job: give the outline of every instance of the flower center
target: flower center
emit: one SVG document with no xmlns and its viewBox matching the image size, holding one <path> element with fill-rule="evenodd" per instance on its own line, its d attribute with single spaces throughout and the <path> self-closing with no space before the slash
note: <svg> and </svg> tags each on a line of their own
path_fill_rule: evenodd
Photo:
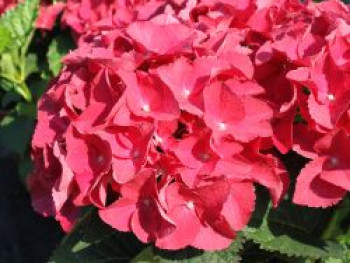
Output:
<svg viewBox="0 0 350 263">
<path fill-rule="evenodd" d="M 152 202 L 148 199 L 144 199 L 142 202 L 143 205 L 147 207 L 149 207 L 151 203 Z"/>
<path fill-rule="evenodd" d="M 132 154 L 132 157 L 135 159 L 139 158 L 141 156 L 141 152 L 137 149 L 135 149 Z"/>
<path fill-rule="evenodd" d="M 182 92 L 182 96 L 185 98 L 188 98 L 190 94 L 190 91 L 188 89 L 184 89 Z"/>
<path fill-rule="evenodd" d="M 223 122 L 222 122 L 218 123 L 218 125 L 219 129 L 223 131 L 227 129 L 227 125 Z"/>
<path fill-rule="evenodd" d="M 200 154 L 200 159 L 204 162 L 206 162 L 210 160 L 211 156 L 209 153 L 205 152 Z"/>
<path fill-rule="evenodd" d="M 340 163 L 339 162 L 338 158 L 334 157 L 332 157 L 331 156 L 330 161 L 331 166 L 335 167 L 336 166 Z"/>
<path fill-rule="evenodd" d="M 103 155 L 99 155 L 97 158 L 97 162 L 99 163 L 103 163 L 105 159 Z"/>
<path fill-rule="evenodd" d="M 150 112 L 150 106 L 148 104 L 144 104 L 141 109 L 142 109 L 142 111 L 146 112 Z"/>
<path fill-rule="evenodd" d="M 191 210 L 194 210 L 194 205 L 193 201 L 188 201 L 186 204 L 187 208 Z"/>
<path fill-rule="evenodd" d="M 102 38 L 99 34 L 98 36 L 95 36 L 93 40 L 95 44 L 96 43 L 97 44 L 101 42 Z"/>
<path fill-rule="evenodd" d="M 159 176 L 165 175 L 165 170 L 161 168 L 159 168 L 159 170 L 158 168 L 156 172 L 157 176 Z"/>
<path fill-rule="evenodd" d="M 46 175 L 45 173 L 46 178 L 51 179 L 56 178 L 54 177 L 56 176 L 51 173 L 47 173 Z"/>
<path fill-rule="evenodd" d="M 163 143 L 163 139 L 155 133 L 154 135 L 154 139 L 156 143 L 158 143 L 162 144 Z"/>
<path fill-rule="evenodd" d="M 327 96 L 329 101 L 334 101 L 335 100 L 335 96 L 332 94 L 328 94 L 328 96 Z"/>
</svg>

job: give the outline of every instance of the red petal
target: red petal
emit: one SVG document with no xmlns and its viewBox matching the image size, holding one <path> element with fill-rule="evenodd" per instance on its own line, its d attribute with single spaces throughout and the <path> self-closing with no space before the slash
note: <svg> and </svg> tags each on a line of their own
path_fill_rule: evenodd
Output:
<svg viewBox="0 0 350 263">
<path fill-rule="evenodd" d="M 231 188 L 230 193 L 227 201 L 225 202 L 222 213 L 223 215 L 231 225 L 233 229 L 237 231 L 242 229 L 246 226 L 249 221 L 253 211 L 254 211 L 255 201 L 255 192 L 253 184 L 249 182 L 237 183 L 231 182 Z"/>
<path fill-rule="evenodd" d="M 346 194 L 346 190 L 342 189 L 319 178 L 323 170 L 323 165 L 326 159 L 324 157 L 320 157 L 315 160 L 308 163 L 298 176 L 294 195 L 293 202 L 300 205 L 305 205 L 311 207 L 327 207 L 335 204 L 341 200 Z"/>
<path fill-rule="evenodd" d="M 120 231 L 131 231 L 130 222 L 132 215 L 136 209 L 136 205 L 135 201 L 126 199 L 125 198 L 121 198 L 121 199 L 117 201 L 111 205 L 105 208 L 106 209 L 99 210 L 99 216 L 100 216 L 102 220 L 114 228 L 119 230 Z"/>
<path fill-rule="evenodd" d="M 178 51 L 182 51 L 188 46 L 192 45 L 192 40 L 195 35 L 195 31 L 192 29 L 181 24 L 176 24 L 160 25 L 150 21 L 144 21 L 142 22 L 135 22 L 130 25 L 126 30 L 129 36 L 149 51 L 160 54 L 165 54 L 174 52 Z M 158 41 L 153 41 L 156 39 Z"/>
<path fill-rule="evenodd" d="M 227 248 L 231 244 L 233 240 L 232 238 L 228 238 L 219 234 L 213 230 L 210 226 L 204 227 L 206 226 L 202 226 L 199 231 L 195 239 L 191 244 L 191 246 L 201 249 L 209 251 L 221 250 Z"/>
</svg>

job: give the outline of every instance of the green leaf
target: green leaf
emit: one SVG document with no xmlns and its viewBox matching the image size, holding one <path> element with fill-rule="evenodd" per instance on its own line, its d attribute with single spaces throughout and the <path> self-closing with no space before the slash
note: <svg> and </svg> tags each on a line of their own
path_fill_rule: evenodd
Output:
<svg viewBox="0 0 350 263">
<path fill-rule="evenodd" d="M 14 83 L 10 81 L 8 81 L 4 79 L 0 78 L 0 89 L 5 90 L 3 91 L 8 92 L 15 91 L 18 85 L 19 84 Z M 16 94 L 18 94 L 17 91 Z"/>
<path fill-rule="evenodd" d="M 323 262 L 326 263 L 343 263 L 345 262 L 341 259 L 330 258 L 328 259 L 327 259 Z"/>
<path fill-rule="evenodd" d="M 332 217 L 328 225 L 323 231 L 322 237 L 328 239 L 337 239 L 341 241 L 340 237 L 347 232 L 350 226 L 349 218 L 350 212 L 350 199 L 349 197 L 345 197 L 342 201 L 336 208 L 332 215 Z"/>
<path fill-rule="evenodd" d="M 325 241 L 321 239 L 322 230 L 328 221 L 330 213 L 328 210 L 305 208 L 291 204 L 289 200 L 284 200 L 277 209 L 273 209 L 269 206 L 262 209 L 262 205 L 260 199 L 266 200 L 266 197 L 258 192 L 257 212 L 253 217 L 253 219 L 249 226 L 245 228 L 243 232 L 245 237 L 250 240 L 259 245 L 261 249 L 268 251 L 281 253 L 290 257 L 318 259 L 324 259 L 332 257 L 339 258 L 343 258 L 343 250 L 341 246 L 335 242 Z"/>
<path fill-rule="evenodd" d="M 50 262 L 59 263 L 85 263 L 130 262 L 141 250 L 145 248 L 145 245 L 138 241 L 134 235 L 127 233 L 122 233 L 117 231 L 101 221 L 95 211 L 92 211 L 83 216 L 72 232 L 68 234 L 54 253 Z"/>
<path fill-rule="evenodd" d="M 47 88 L 49 80 L 45 79 L 43 79 L 40 77 L 41 78 L 36 78 L 31 80 L 28 84 L 29 87 L 31 91 L 33 96 L 36 100 L 40 98 Z"/>
<path fill-rule="evenodd" d="M 155 262 L 160 263 L 175 263 L 179 262 L 186 263 L 200 263 L 205 262 L 226 263 L 228 262 L 233 263 L 240 262 L 241 258 L 239 254 L 240 251 L 243 247 L 244 239 L 242 235 L 238 234 L 237 238 L 233 242 L 229 248 L 225 250 L 217 252 L 207 252 L 200 250 L 192 248 L 188 248 L 176 251 L 161 250 L 156 248 L 152 246 L 149 246 L 145 249 L 136 257 L 132 261 L 132 263 L 151 263 Z"/>
<path fill-rule="evenodd" d="M 24 158 L 21 159 L 18 166 L 18 172 L 20 179 L 21 182 L 25 185 L 26 185 L 27 177 L 29 174 L 29 173 L 33 171 L 33 165 L 32 161 L 30 157 L 30 154 L 26 153 L 25 155 L 24 153 Z"/>
<path fill-rule="evenodd" d="M 25 117 L 21 117 L 7 116 L 1 121 L 0 126 L 0 149 L 23 156 L 28 146 L 31 137 L 35 122 L 34 119 L 30 119 Z"/>
<path fill-rule="evenodd" d="M 23 102 L 21 102 L 16 105 L 15 110 L 19 116 L 24 116 L 31 119 L 35 120 L 36 118 L 36 108 L 35 104 L 31 103 Z"/>
<path fill-rule="evenodd" d="M 243 245 L 244 239 L 240 234 L 232 244 L 230 248 L 224 251 L 213 253 L 205 252 L 195 249 L 187 249 L 176 251 L 170 251 L 157 249 L 152 246 L 147 246 L 136 239 L 134 235 L 130 233 L 121 233 L 110 227 L 101 221 L 95 211 L 86 214 L 80 221 L 74 229 L 62 242 L 53 255 L 50 262 L 55 263 L 72 263 L 125 262 L 175 262 L 195 263 L 210 262 L 224 263 L 228 262 L 233 263 L 240 261 L 239 253 Z"/>
<path fill-rule="evenodd" d="M 11 40 L 11 33 L 7 28 L 2 25 L 0 25 L 0 34 L 1 38 L 0 39 L 0 54 L 2 54 L 6 47 L 10 44 Z"/>
<path fill-rule="evenodd" d="M 13 83 L 12 79 L 14 80 L 18 77 L 17 74 L 17 69 L 15 65 L 15 61 L 14 60 L 10 53 L 4 53 L 6 54 L 2 54 L 0 58 L 0 72 L 1 76 L 7 76 L 5 77 L 9 80 L 10 78 Z"/>
<path fill-rule="evenodd" d="M 32 96 L 30 91 L 25 83 L 24 82 L 22 83 L 12 83 L 13 85 L 13 90 L 15 91 L 23 97 L 27 102 L 31 102 L 32 100 Z"/>
<path fill-rule="evenodd" d="M 0 58 L 0 88 L 5 90 L 6 91 L 14 91 L 21 95 L 22 97 L 28 101 L 32 101 L 32 96 L 25 82 L 24 83 L 24 78 L 21 77 L 21 70 L 16 67 L 16 59 L 13 58 L 13 54 L 8 53 L 4 53 Z M 24 65 L 25 67 L 25 63 L 23 63 Z"/>
<path fill-rule="evenodd" d="M 12 38 L 11 45 L 7 45 L 10 47 L 19 47 L 23 48 L 27 44 L 27 40 L 29 36 L 34 29 L 34 23 L 36 19 L 38 11 L 39 0 L 27 0 L 21 2 L 14 7 L 3 14 L 0 19 L 0 25 L 8 30 Z"/>
<path fill-rule="evenodd" d="M 39 71 L 38 63 L 38 59 L 36 54 L 31 53 L 27 55 L 25 65 L 25 78 L 26 78 L 30 75 Z"/>
<path fill-rule="evenodd" d="M 26 0 L 19 3 L 13 8 L 4 13 L 0 18 L 0 29 L 2 28 L 10 34 L 10 39 L 6 40 L 6 44 L 3 49 L 4 52 L 0 58 L 0 84 L 2 88 L 15 91 L 22 96 L 25 100 L 29 101 L 33 100 L 31 94 L 25 82 L 25 80 L 28 75 L 36 70 L 35 63 L 36 57 L 33 55 L 26 56 L 27 51 L 32 39 L 35 30 L 34 23 L 37 17 L 39 0 Z"/>
<path fill-rule="evenodd" d="M 60 71 L 62 67 L 62 63 L 61 61 L 63 57 L 64 56 L 72 49 L 76 46 L 75 45 L 70 35 L 66 34 L 61 34 L 52 41 L 49 47 L 48 53 L 47 54 L 47 58 L 49 63 L 49 67 L 52 73 L 56 76 Z"/>
<path fill-rule="evenodd" d="M 244 232 L 246 238 L 254 241 L 252 242 L 258 243 L 262 249 L 269 251 L 276 251 L 280 253 L 284 254 L 290 257 L 292 256 L 316 259 L 327 258 L 333 256 L 339 258 L 343 257 L 343 252 L 341 247 L 335 243 L 329 242 L 325 242 L 315 239 L 309 237 L 305 237 L 302 239 L 297 239 L 292 237 L 288 235 L 276 235 L 265 225 L 258 229 L 247 227 Z"/>
<path fill-rule="evenodd" d="M 12 91 L 7 91 L 3 96 L 1 99 L 1 108 L 5 108 L 12 104 L 12 103 L 16 103 L 16 102 L 20 101 L 21 98 L 20 95 Z"/>
</svg>

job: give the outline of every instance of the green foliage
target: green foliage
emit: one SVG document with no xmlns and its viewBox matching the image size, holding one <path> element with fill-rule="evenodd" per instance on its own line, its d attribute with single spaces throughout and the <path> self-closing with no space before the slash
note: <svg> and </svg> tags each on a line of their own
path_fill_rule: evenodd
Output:
<svg viewBox="0 0 350 263">
<path fill-rule="evenodd" d="M 325 209 L 314 209 L 297 206 L 293 204 L 288 200 L 283 200 L 279 207 L 275 209 L 263 202 L 267 199 L 262 192 L 258 194 L 264 201 L 258 200 L 256 212 L 249 226 L 243 232 L 245 237 L 250 240 L 259 245 L 261 249 L 266 251 L 275 252 L 291 257 L 310 259 L 326 259 L 332 257 L 341 259 L 344 256 L 342 247 L 338 244 L 334 242 L 322 240 L 322 231 L 327 225 L 332 211 Z"/>
<path fill-rule="evenodd" d="M 85 263 L 126 262 L 130 262 L 145 246 L 141 243 L 132 234 L 118 232 L 102 222 L 95 211 L 86 213 L 80 220 L 78 224 L 70 234 L 65 238 L 52 257 L 50 262 L 55 263 Z"/>
<path fill-rule="evenodd" d="M 19 47 L 24 48 L 28 43 L 28 39 L 29 35 L 33 32 L 34 24 L 37 16 L 39 0 L 27 0 L 20 3 L 14 8 L 11 9 L 1 16 L 0 21 L 0 25 L 8 30 L 11 36 L 11 43 L 7 46 L 10 48 Z"/>
<path fill-rule="evenodd" d="M 11 41 L 11 33 L 5 26 L 1 25 L 0 26 L 0 37 L 1 35 L 0 42 L 0 54 L 3 53 L 3 52 L 7 46 L 8 46 Z"/>
<path fill-rule="evenodd" d="M 21 97 L 20 96 L 19 94 L 15 92 L 10 90 L 11 91 L 6 92 L 1 99 L 0 107 L 3 108 L 9 107 L 12 103 L 15 103 L 19 101 Z"/>
<path fill-rule="evenodd" d="M 18 166 L 18 172 L 20 180 L 23 184 L 24 185 L 26 185 L 26 180 L 29 173 L 33 171 L 33 164 L 32 162 L 29 154 L 25 154 L 23 158 L 21 160 Z"/>
<path fill-rule="evenodd" d="M 75 45 L 73 41 L 69 35 L 67 34 L 63 34 L 53 39 L 49 47 L 49 50 L 47 54 L 47 58 L 51 72 L 56 76 L 58 74 L 62 67 L 62 65 L 61 61 L 64 55 L 66 55 L 69 51 L 75 47 Z"/>
<path fill-rule="evenodd" d="M 290 257 L 299 257 L 315 259 L 328 258 L 334 256 L 341 259 L 343 256 L 342 248 L 338 245 L 334 243 L 330 242 L 323 242 L 320 240 L 314 239 L 310 237 L 305 237 L 299 240 L 288 235 L 276 235 L 271 231 L 267 225 L 263 225 L 260 229 L 247 228 L 244 232 L 247 239 L 250 239 L 259 244 L 262 249 L 269 251 L 276 251 L 282 254 L 284 254 Z"/>
<path fill-rule="evenodd" d="M 37 55 L 32 53 L 28 54 L 25 60 L 25 78 L 26 78 L 30 75 L 34 73 L 35 73 L 39 72 L 38 61 Z"/>
<path fill-rule="evenodd" d="M 35 30 L 34 23 L 36 19 L 38 11 L 39 0 L 27 0 L 20 3 L 13 8 L 4 13 L 0 18 L 0 34 L 2 37 L 0 41 L 0 87 L 5 90 L 10 91 L 8 90 L 14 91 L 21 95 L 25 100 L 30 101 L 32 100 L 31 93 L 25 82 L 27 77 L 31 74 L 38 71 L 37 64 L 37 59 L 35 54 L 29 54 L 27 57 L 27 51 L 32 39 Z"/>
<path fill-rule="evenodd" d="M 230 248 L 223 251 L 212 253 L 191 248 L 175 251 L 160 250 L 151 245 L 141 244 L 132 234 L 121 233 L 111 228 L 99 219 L 96 212 L 87 213 L 71 234 L 69 234 L 54 254 L 51 262 L 57 263 L 84 262 L 121 262 L 144 263 L 157 262 L 161 263 L 178 262 L 193 263 L 208 262 L 252 262 L 268 262 L 273 259 L 280 260 L 277 262 L 309 263 L 313 262 L 332 263 L 345 262 L 350 258 L 349 241 L 349 235 L 342 236 L 340 243 L 335 240 L 325 240 L 323 231 L 331 226 L 330 219 L 338 218 L 332 209 L 313 209 L 296 206 L 291 204 L 290 200 L 283 200 L 278 209 L 272 208 L 265 191 L 258 188 L 258 194 L 257 207 L 249 226 L 244 229 L 233 242 Z M 341 224 L 338 220 L 336 224 Z"/>
<path fill-rule="evenodd" d="M 212 262 L 216 263 L 232 262 L 230 263 L 240 262 L 239 252 L 243 246 L 244 240 L 243 236 L 239 235 L 228 250 L 212 253 L 190 248 L 177 251 L 169 251 L 156 249 L 154 246 L 140 243 L 131 233 L 122 233 L 111 228 L 100 220 L 96 212 L 92 211 L 87 213 L 80 221 L 73 231 L 65 238 L 52 257 L 50 262 L 55 263 L 77 263 L 82 262 L 87 263 L 94 262 L 132 262 L 136 263 L 147 262 L 157 262 L 161 263 L 174 262 L 200 263 L 205 262 Z"/>
<path fill-rule="evenodd" d="M 26 150 L 29 143 L 34 126 L 34 120 L 26 117 L 21 116 L 9 115 L 4 118 L 0 123 L 0 147 L 3 151 L 5 149 L 9 152 L 15 153 L 20 156 L 23 156 Z"/>
<path fill-rule="evenodd" d="M 17 71 L 16 62 L 12 55 L 9 53 L 5 53 L 0 56 L 0 72 L 3 81 L 12 82 L 17 82 L 16 78 L 18 77 L 17 75 Z"/>
<path fill-rule="evenodd" d="M 224 263 L 228 262 L 233 263 L 240 262 L 241 258 L 239 254 L 240 250 L 243 248 L 244 238 L 240 233 L 229 248 L 223 251 L 215 252 L 205 252 L 197 249 L 191 248 L 184 249 L 176 251 L 171 251 L 156 249 L 155 247 L 149 246 L 141 252 L 138 256 L 133 259 L 132 263 L 151 263 L 155 262 L 160 263 L 175 263 L 179 262 L 190 263 Z"/>
</svg>

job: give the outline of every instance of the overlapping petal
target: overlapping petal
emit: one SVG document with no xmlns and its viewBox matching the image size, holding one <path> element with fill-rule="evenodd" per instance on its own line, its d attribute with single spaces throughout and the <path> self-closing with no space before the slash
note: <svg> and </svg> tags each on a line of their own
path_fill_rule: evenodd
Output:
<svg viewBox="0 0 350 263">
<path fill-rule="evenodd" d="M 79 46 L 63 59 L 64 67 L 59 76 L 51 82 L 38 104 L 38 120 L 32 143 L 35 168 L 28 181 L 35 209 L 46 216 L 54 216 L 66 230 L 70 229 L 77 215 L 78 207 L 92 205 L 98 208 L 100 218 L 119 231 L 132 231 L 142 242 L 154 242 L 159 248 L 176 250 L 190 246 L 206 250 L 218 250 L 228 247 L 238 232 L 247 225 L 254 210 L 255 202 L 254 183 L 259 184 L 268 189 L 274 206 L 278 206 L 288 189 L 289 177 L 281 156 L 292 150 L 309 161 L 297 177 L 294 198 L 296 204 L 314 207 L 325 207 L 338 203 L 350 189 L 350 110 L 349 31 L 348 7 L 334 0 L 315 3 L 308 1 L 212 1 L 120 1 L 68 0 L 63 11 L 63 24 L 70 27 Z M 39 20 L 48 27 L 52 26 L 53 16 Z M 51 5 L 48 14 L 55 14 L 61 10 Z"/>
</svg>

